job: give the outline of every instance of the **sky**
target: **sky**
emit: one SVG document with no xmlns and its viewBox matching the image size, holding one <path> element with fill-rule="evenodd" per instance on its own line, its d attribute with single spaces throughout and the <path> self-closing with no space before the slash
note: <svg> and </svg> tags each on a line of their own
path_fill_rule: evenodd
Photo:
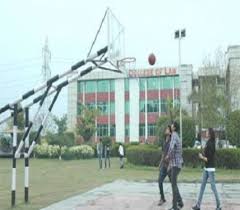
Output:
<svg viewBox="0 0 240 210">
<path fill-rule="evenodd" d="M 42 80 L 41 72 L 43 63 L 42 50 L 46 37 L 48 37 L 51 59 L 50 67 L 52 76 L 64 72 L 74 63 L 85 58 L 107 7 L 109 7 L 125 28 L 125 55 L 136 57 L 136 68 L 143 68 L 149 67 L 147 60 L 149 54 L 154 53 L 157 60 L 155 66 L 178 66 L 178 43 L 174 38 L 174 30 L 186 28 L 186 36 L 182 41 L 182 64 L 192 64 L 195 72 L 200 66 L 205 56 L 213 55 L 218 47 L 226 52 L 228 45 L 240 45 L 240 39 L 239 14 L 240 1 L 236 0 L 149 0 L 111 0 L 43 0 L 0 0 L 0 6 L 0 86 L 1 90 L 0 99 L 0 107 L 13 101 L 27 91 L 41 84 Z M 54 114 L 61 115 L 67 112 L 67 93 L 66 88 L 61 94 L 53 110 Z M 104 41 L 97 41 L 98 46 L 105 46 Z"/>
</svg>

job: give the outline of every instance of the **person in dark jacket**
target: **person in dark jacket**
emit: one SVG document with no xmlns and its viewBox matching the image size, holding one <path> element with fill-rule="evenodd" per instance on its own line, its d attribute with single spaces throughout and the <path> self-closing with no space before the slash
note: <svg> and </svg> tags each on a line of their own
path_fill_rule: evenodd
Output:
<svg viewBox="0 0 240 210">
<path fill-rule="evenodd" d="M 205 167 L 203 173 L 202 182 L 201 186 L 200 191 L 196 205 L 191 208 L 194 210 L 200 210 L 202 200 L 204 192 L 208 178 L 209 178 L 211 184 L 211 188 L 215 196 L 216 204 L 216 210 L 221 210 L 221 206 L 215 182 L 215 134 L 213 129 L 211 128 L 209 128 L 207 132 L 207 136 L 208 140 L 204 149 L 203 153 L 199 153 L 199 158 L 205 163 Z"/>
<path fill-rule="evenodd" d="M 172 126 L 168 125 L 165 131 L 165 140 L 163 141 L 162 150 L 162 155 L 161 160 L 159 166 L 159 176 L 158 180 L 160 195 L 160 200 L 158 204 L 160 206 L 166 202 L 163 189 L 163 183 L 165 179 L 168 174 L 167 170 L 168 168 L 168 161 L 165 159 L 167 155 L 169 149 L 171 138 L 171 127 Z"/>
<path fill-rule="evenodd" d="M 105 164 L 105 168 L 107 168 L 107 164 L 110 169 L 110 145 L 108 144 L 104 146 L 104 150 Z M 108 165 L 107 163 L 108 161 Z"/>
</svg>

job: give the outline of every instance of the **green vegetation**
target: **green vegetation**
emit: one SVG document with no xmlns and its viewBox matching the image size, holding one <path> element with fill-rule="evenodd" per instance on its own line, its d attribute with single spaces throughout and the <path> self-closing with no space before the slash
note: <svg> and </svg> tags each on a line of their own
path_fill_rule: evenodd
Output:
<svg viewBox="0 0 240 210">
<path fill-rule="evenodd" d="M 240 147 L 240 131 L 239 127 L 240 117 L 240 110 L 239 110 L 230 113 L 228 118 L 226 128 L 228 140 L 230 141 L 230 143 L 239 147 Z"/>
<path fill-rule="evenodd" d="M 191 147 L 194 145 L 195 131 L 195 124 L 192 118 L 184 114 L 182 120 L 183 128 L 182 126 L 183 136 L 183 147 Z M 157 122 L 157 137 L 158 135 L 160 139 L 160 145 L 162 145 L 162 143 L 165 139 L 165 130 L 167 127 L 167 125 L 171 124 L 172 121 L 170 117 L 168 116 L 163 116 L 159 118 Z M 174 116 L 173 120 L 178 122 L 179 125 L 179 115 L 174 115 Z"/>
<path fill-rule="evenodd" d="M 89 142 L 92 136 L 93 136 L 97 129 L 95 124 L 95 120 L 99 113 L 99 111 L 95 109 L 90 109 L 86 107 L 83 106 L 82 109 L 77 125 L 77 129 L 76 127 L 77 133 L 78 135 L 82 136 L 85 142 Z"/>
<path fill-rule="evenodd" d="M 156 166 L 159 164 L 161 156 L 161 149 L 156 147 L 153 145 L 142 145 L 138 146 L 132 146 L 128 147 L 127 152 L 127 158 L 130 163 L 138 165 L 152 166 Z M 240 169 L 240 149 L 219 149 L 216 153 L 216 166 L 217 168 Z M 190 167 L 197 168 L 195 167 L 200 167 L 202 164 L 198 157 L 200 150 L 196 149 L 184 149 L 183 152 L 184 165 Z"/>
<path fill-rule="evenodd" d="M 23 202 L 23 196 L 24 165 L 23 160 L 18 161 L 17 168 L 18 175 L 17 178 L 17 201 L 15 210 L 36 210 L 47 206 L 53 203 L 84 192 L 101 185 L 105 183 L 111 182 L 117 179 L 132 180 L 139 181 L 141 180 L 156 181 L 158 176 L 158 167 L 136 166 L 131 164 L 127 164 L 124 170 L 120 170 L 118 159 L 114 158 L 112 161 L 112 168 L 105 170 L 98 170 L 98 163 L 97 159 L 84 160 L 62 161 L 55 159 L 32 159 L 30 162 L 30 202 L 27 206 Z M 0 159 L 0 173 L 1 177 L 0 194 L 0 198 L 1 210 L 10 210 L 11 166 L 11 159 Z M 216 179 L 220 182 L 240 182 L 239 170 L 228 170 L 218 169 L 216 175 Z M 179 178 L 183 182 L 197 182 L 201 180 L 201 169 L 199 168 L 191 169 L 193 168 L 183 168 Z"/>
</svg>

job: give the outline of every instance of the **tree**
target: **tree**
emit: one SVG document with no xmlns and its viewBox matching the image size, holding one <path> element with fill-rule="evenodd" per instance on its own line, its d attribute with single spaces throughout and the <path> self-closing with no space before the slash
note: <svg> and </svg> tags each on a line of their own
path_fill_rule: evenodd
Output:
<svg viewBox="0 0 240 210">
<path fill-rule="evenodd" d="M 213 58 L 209 56 L 204 59 L 202 68 L 199 68 L 198 73 L 198 89 L 193 89 L 192 93 L 188 99 L 198 106 L 197 112 L 195 117 L 195 121 L 197 125 L 199 125 L 200 132 L 202 127 L 206 128 L 211 127 L 216 128 L 220 128 L 224 129 L 225 127 L 226 120 L 229 109 L 229 104 L 228 99 L 226 95 L 225 83 L 223 75 L 225 70 L 224 61 L 224 54 L 221 48 L 217 49 Z"/>
<path fill-rule="evenodd" d="M 240 110 L 238 110 L 230 113 L 227 121 L 226 128 L 227 136 L 230 143 L 239 147 L 240 145 L 240 131 L 239 127 L 240 117 Z"/>
<path fill-rule="evenodd" d="M 23 111 L 17 114 L 17 125 L 19 130 L 24 130 L 25 123 L 24 122 L 24 111 Z M 13 116 L 9 122 L 8 120 L 7 126 L 7 130 L 11 130 L 13 127 Z M 18 109 L 22 107 L 20 103 L 17 105 L 17 107 Z"/>
<path fill-rule="evenodd" d="M 183 133 L 182 137 L 183 139 L 182 143 L 183 147 L 192 147 L 194 145 L 195 135 L 195 125 L 194 120 L 190 117 L 184 116 L 182 120 L 183 122 L 183 128 L 182 126 Z"/>
<path fill-rule="evenodd" d="M 170 124 L 174 121 L 177 121 L 179 124 L 179 119 L 180 111 L 179 106 L 174 106 L 173 108 L 173 100 L 169 99 L 167 101 L 167 114 L 164 116 L 159 117 L 159 118 L 156 123 L 157 130 L 157 134 L 159 137 L 160 144 L 162 144 L 165 139 L 165 130 L 168 125 L 172 125 Z M 182 114 L 183 132 L 183 146 L 191 146 L 193 138 L 195 137 L 195 124 L 191 117 L 188 117 L 188 115 L 186 111 L 184 110 L 182 110 Z M 188 129 L 189 127 L 189 131 Z"/>
<path fill-rule="evenodd" d="M 47 133 L 46 137 L 49 144 L 52 145 L 57 145 L 61 148 L 60 149 L 59 159 L 61 159 L 62 152 L 62 148 L 65 146 L 69 147 L 74 145 L 75 143 L 75 141 L 74 134 L 70 132 L 66 132 L 67 128 L 67 117 L 68 116 L 64 115 L 63 116 L 59 118 L 55 116 L 53 116 L 53 120 L 57 127 L 57 134 L 52 133 L 48 132 Z"/>
<path fill-rule="evenodd" d="M 90 109 L 86 107 L 83 107 L 80 115 L 79 118 L 76 128 L 77 134 L 78 134 L 83 137 L 84 141 L 88 142 L 94 134 L 96 131 L 96 127 L 95 122 L 97 115 L 98 117 L 99 111 L 95 109 Z"/>
<path fill-rule="evenodd" d="M 66 114 L 61 117 L 59 119 L 57 116 L 53 116 L 53 120 L 57 127 L 57 133 L 60 135 L 64 133 L 67 129 L 67 116 Z"/>
</svg>

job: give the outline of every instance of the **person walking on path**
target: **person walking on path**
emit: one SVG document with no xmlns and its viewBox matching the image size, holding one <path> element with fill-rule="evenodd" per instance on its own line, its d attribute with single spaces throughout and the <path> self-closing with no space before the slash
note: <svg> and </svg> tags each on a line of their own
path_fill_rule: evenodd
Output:
<svg viewBox="0 0 240 210">
<path fill-rule="evenodd" d="M 182 141 L 179 137 L 178 133 L 179 127 L 177 123 L 178 122 L 173 122 L 171 127 L 172 131 L 171 140 L 167 156 L 166 155 L 166 160 L 169 161 L 168 171 L 170 175 L 172 190 L 172 194 L 173 198 L 172 203 L 172 208 L 168 209 L 171 210 L 178 210 L 182 208 L 184 206 L 181 195 L 180 195 L 177 183 L 177 179 L 182 167 L 183 162 L 182 153 Z"/>
<path fill-rule="evenodd" d="M 215 134 L 213 129 L 211 128 L 209 128 L 207 132 L 207 136 L 208 140 L 204 149 L 203 153 L 199 153 L 199 158 L 205 163 L 205 167 L 203 171 L 202 180 L 201 186 L 198 198 L 196 205 L 191 208 L 194 210 L 200 210 L 202 200 L 204 192 L 208 178 L 209 178 L 211 186 L 211 188 L 215 196 L 216 204 L 216 210 L 221 210 L 221 206 L 220 201 L 215 182 Z"/>
<path fill-rule="evenodd" d="M 172 126 L 168 125 L 165 131 L 165 140 L 163 141 L 162 150 L 162 155 L 161 160 L 159 166 L 159 176 L 158 180 L 160 195 L 160 200 L 158 204 L 159 206 L 163 205 L 166 201 L 165 199 L 163 187 L 163 183 L 165 179 L 168 174 L 167 170 L 168 168 L 168 161 L 165 159 L 167 155 L 169 149 L 171 138 L 171 127 Z"/>
<path fill-rule="evenodd" d="M 123 169 L 124 167 L 124 149 L 122 143 L 120 143 L 118 150 L 120 158 L 120 169 Z"/>
<path fill-rule="evenodd" d="M 110 163 L 110 145 L 108 144 L 104 146 L 104 150 L 105 164 L 105 168 L 107 168 L 107 164 L 110 169 L 111 164 Z M 108 161 L 108 164 L 107 163 Z"/>
<path fill-rule="evenodd" d="M 97 152 L 99 163 L 99 168 L 102 169 L 102 165 L 103 153 L 103 146 L 102 139 L 100 138 L 98 143 L 97 146 Z"/>
</svg>

